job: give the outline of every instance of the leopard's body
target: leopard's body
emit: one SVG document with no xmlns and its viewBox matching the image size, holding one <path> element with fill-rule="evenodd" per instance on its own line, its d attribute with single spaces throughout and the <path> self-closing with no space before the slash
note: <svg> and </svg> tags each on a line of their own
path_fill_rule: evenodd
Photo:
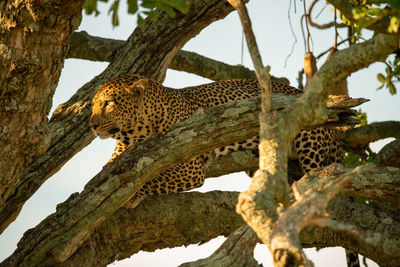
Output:
<svg viewBox="0 0 400 267">
<path fill-rule="evenodd" d="M 157 133 L 165 133 L 172 124 L 187 119 L 200 107 L 214 106 L 246 98 L 258 97 L 261 91 L 256 80 L 229 80 L 180 89 L 172 89 L 164 86 L 155 81 L 136 75 L 122 75 L 101 86 L 92 101 L 93 108 L 90 124 L 95 134 L 101 138 L 113 138 L 118 141 L 113 155 L 110 161 L 123 152 L 126 148 L 144 140 Z M 204 173 L 205 165 L 210 158 L 215 158 L 234 150 L 258 149 L 258 136 L 252 139 L 216 149 L 209 154 L 195 157 L 186 163 L 167 170 L 154 180 L 144 185 L 134 197 L 138 203 L 147 195 L 171 193 L 187 190 L 201 186 L 204 181 Z M 323 166 L 332 162 L 343 162 L 334 130 L 318 128 L 314 130 L 302 130 L 294 141 L 293 146 L 297 156 L 305 172 L 317 167 Z M 277 94 L 299 94 L 303 92 L 291 86 L 278 83 L 272 83 L 272 93 Z"/>
</svg>

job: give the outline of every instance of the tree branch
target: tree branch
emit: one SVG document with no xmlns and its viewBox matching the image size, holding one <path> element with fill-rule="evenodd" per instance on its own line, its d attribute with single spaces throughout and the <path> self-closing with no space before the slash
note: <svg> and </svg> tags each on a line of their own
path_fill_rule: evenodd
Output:
<svg viewBox="0 0 400 267">
<path fill-rule="evenodd" d="M 355 128 L 349 130 L 344 132 L 340 132 L 340 137 L 344 144 L 346 148 L 353 149 L 364 148 L 370 143 L 378 140 L 387 138 L 391 137 L 395 138 L 400 139 L 400 121 L 385 121 L 383 122 L 377 122 L 373 123 L 363 126 Z"/>
<path fill-rule="evenodd" d="M 234 212 L 238 193 L 234 192 L 211 192 L 203 194 L 195 192 L 148 197 L 133 211 L 126 206 L 122 207 L 111 216 L 103 223 L 74 255 L 61 265 L 75 266 L 79 263 L 86 266 L 98 266 L 109 264 L 115 261 L 127 258 L 141 250 L 150 251 L 167 247 L 173 247 L 191 244 L 204 243 L 218 235 L 226 236 L 242 225 L 242 219 Z M 400 257 L 398 252 L 400 236 L 400 216 L 397 205 L 398 199 L 397 189 L 400 185 L 399 169 L 390 168 L 379 168 L 371 165 L 345 172 L 336 165 L 331 165 L 320 171 L 304 177 L 295 184 L 296 190 L 302 196 L 312 189 L 322 190 L 334 180 L 340 180 L 342 176 L 349 175 L 353 177 L 349 185 L 342 189 L 331 201 L 328 206 L 329 218 L 347 226 L 344 230 L 336 223 L 318 224 L 319 228 L 313 226 L 307 227 L 300 233 L 301 244 L 305 247 L 314 247 L 318 248 L 340 246 L 348 248 L 357 248 L 358 252 L 369 257 L 381 266 L 394 266 L 400 261 Z M 367 232 L 371 234 L 359 235 L 345 229 L 358 229 L 357 232 Z M 371 199 L 371 189 L 376 191 L 383 190 L 381 194 L 374 194 L 375 199 Z M 367 197 L 372 201 L 368 203 L 360 201 L 360 197 Z"/>
<path fill-rule="evenodd" d="M 226 241 L 210 256 L 204 259 L 200 259 L 196 261 L 187 263 L 180 265 L 180 267 L 191 267 L 214 266 L 249 266 L 258 267 L 259 265 L 257 261 L 253 257 L 253 252 L 255 247 L 258 242 L 258 238 L 251 228 L 244 224 L 230 235 Z"/>
<path fill-rule="evenodd" d="M 0 207 L 0 233 L 4 230 L 16 217 L 27 199 L 53 174 L 57 171 L 73 156 L 92 141 L 94 137 L 89 127 L 88 121 L 91 113 L 91 107 L 90 102 L 99 85 L 123 73 L 133 73 L 145 76 L 160 81 L 164 79 L 166 69 L 176 52 L 191 38 L 195 36 L 205 27 L 216 20 L 221 19 L 233 10 L 229 4 L 222 1 L 214 0 L 203 1 L 195 0 L 191 2 L 191 8 L 188 14 L 174 19 L 165 14 L 161 15 L 156 23 L 150 19 L 143 26 L 136 29 L 121 48 L 117 51 L 112 61 L 105 71 L 79 89 L 69 101 L 59 106 L 54 112 L 49 124 L 52 135 L 50 147 L 37 158 L 24 170 L 23 174 L 15 183 L 15 189 L 5 194 L 4 205 Z"/>
<path fill-rule="evenodd" d="M 194 244 L 204 243 L 220 235 L 226 236 L 242 225 L 243 221 L 238 215 L 233 212 L 237 199 L 237 192 L 230 192 L 215 191 L 206 193 L 192 192 L 148 197 L 138 206 L 132 210 L 126 205 L 119 209 L 103 223 L 79 249 L 67 260 L 60 266 L 105 266 L 117 260 L 121 260 L 141 251 L 154 251 L 158 249 Z"/>
<path fill-rule="evenodd" d="M 286 174 L 284 156 L 287 149 L 281 145 L 293 139 L 296 133 L 306 125 L 312 125 L 319 122 L 325 118 L 324 104 L 330 91 L 342 80 L 352 72 L 365 67 L 374 62 L 385 58 L 398 47 L 399 37 L 390 37 L 381 34 L 362 44 L 353 46 L 337 53 L 326 63 L 320 69 L 313 78 L 306 92 L 297 102 L 293 108 L 286 113 L 282 112 L 281 116 L 273 113 L 264 120 L 265 127 L 271 131 L 263 138 L 260 147 L 262 147 L 263 142 L 270 144 L 267 148 L 269 153 L 268 158 L 270 162 L 268 172 L 264 176 L 262 172 L 256 173 L 249 189 L 240 195 L 237 210 L 254 230 L 265 244 L 269 244 L 275 263 L 279 266 L 284 266 L 290 262 L 300 265 L 309 264 L 299 242 L 296 234 L 292 235 L 283 242 L 276 242 L 272 244 L 276 239 L 269 240 L 271 225 L 277 218 L 274 205 L 275 200 L 285 203 L 284 199 L 274 195 L 279 192 L 284 197 L 284 185 L 277 189 L 279 183 L 274 180 L 283 181 L 282 177 Z M 277 145 L 282 148 L 277 152 Z M 270 176 L 270 179 L 265 179 L 265 176 Z M 260 169 L 262 162 L 260 158 Z M 261 129 L 263 124 L 260 122 Z M 290 129 L 290 132 L 284 129 Z"/>
<path fill-rule="evenodd" d="M 391 166 L 400 167 L 400 140 L 396 139 L 383 147 L 379 152 L 374 160 L 375 163 L 381 166 Z"/>
<path fill-rule="evenodd" d="M 51 215 L 24 236 L 14 254 L 5 261 L 11 266 L 23 264 L 28 257 L 31 264 L 53 264 L 65 261 L 90 235 L 102 222 L 128 200 L 146 182 L 155 177 L 163 171 L 188 160 L 187 159 L 215 148 L 251 138 L 259 132 L 257 115 L 260 110 L 260 98 L 239 101 L 220 106 L 212 107 L 196 112 L 194 116 L 187 120 L 178 124 L 165 135 L 157 135 L 139 144 L 134 150 L 130 149 L 111 163 L 105 166 L 102 171 L 91 180 L 81 194 L 75 195 L 59 206 L 57 212 Z M 274 107 L 278 109 L 288 106 L 295 101 L 296 96 L 275 96 Z"/>
<path fill-rule="evenodd" d="M 315 23 L 312 19 L 312 15 L 311 14 L 314 7 L 318 0 L 314 0 L 309 6 L 306 14 L 305 15 L 306 18 L 309 24 L 314 27 L 321 30 L 330 28 L 335 26 L 339 28 L 344 27 L 348 27 L 348 26 L 342 23 L 336 23 L 335 21 L 323 24 L 319 24 Z"/>
<path fill-rule="evenodd" d="M 255 73 L 244 66 L 236 65 L 236 66 L 223 63 L 203 56 L 196 53 L 180 50 L 174 57 L 168 67 L 175 70 L 188 72 L 213 80 L 240 79 L 256 79 Z M 67 58 L 73 58 L 84 59 L 94 61 L 111 61 L 118 48 L 120 48 L 125 42 L 121 40 L 116 40 L 92 36 L 83 31 L 81 32 L 74 32 L 70 40 L 70 45 Z M 273 81 L 288 84 L 290 82 L 285 78 L 271 77 Z"/>
</svg>

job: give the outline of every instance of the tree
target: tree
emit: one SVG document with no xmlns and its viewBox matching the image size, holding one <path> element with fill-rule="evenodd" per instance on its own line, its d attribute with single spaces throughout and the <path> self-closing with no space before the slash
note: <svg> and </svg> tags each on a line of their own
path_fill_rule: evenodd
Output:
<svg viewBox="0 0 400 267">
<path fill-rule="evenodd" d="M 67 1 L 61 7 L 55 2 L 49 2 L 43 11 L 41 3 L 33 2 L 16 5 L 8 3 L 1 6 L 3 52 L 2 81 L 2 131 L 1 142 L 4 149 L 1 156 L 2 190 L 1 215 L 2 231 L 16 217 L 23 204 L 47 179 L 77 152 L 93 140 L 87 121 L 90 114 L 90 99 L 98 85 L 121 73 L 138 73 L 160 81 L 164 79 L 166 69 L 176 52 L 191 38 L 210 23 L 225 16 L 233 10 L 228 3 L 217 1 L 192 1 L 189 13 L 172 18 L 164 14 L 155 21 L 150 21 L 134 31 L 129 39 L 124 43 L 85 36 L 92 42 L 97 41 L 103 44 L 107 52 L 96 50 L 98 55 L 112 61 L 106 70 L 84 86 L 65 105 L 59 106 L 47 124 L 46 117 L 64 59 L 67 55 L 67 42 L 71 41 L 70 57 L 80 52 L 72 46 L 73 41 L 84 43 L 77 33 L 71 33 L 79 26 L 81 9 L 79 4 L 71 5 Z M 258 102 L 247 102 L 223 109 L 241 110 L 241 117 L 229 125 L 245 125 L 241 131 L 229 132 L 224 123 L 217 119 L 218 109 L 207 111 L 206 117 L 199 116 L 192 124 L 207 131 L 192 140 L 186 139 L 177 144 L 176 139 L 190 124 L 183 124 L 165 136 L 150 140 L 104 169 L 90 182 L 82 193 L 73 195 L 64 203 L 59 205 L 56 213 L 50 216 L 34 229 L 26 233 L 17 251 L 4 264 L 21 264 L 29 254 L 29 264 L 53 264 L 59 262 L 66 264 L 83 263 L 105 264 L 132 254 L 141 249 L 152 250 L 162 247 L 202 242 L 221 234 L 227 235 L 240 226 L 241 222 L 233 212 L 235 194 L 222 193 L 201 195 L 191 194 L 155 197 L 147 200 L 133 212 L 127 212 L 129 205 L 118 209 L 143 182 L 158 172 L 183 160 L 188 156 L 243 138 L 251 137 L 259 131 L 256 118 Z M 375 219 L 375 223 L 381 222 L 396 229 L 398 215 L 390 205 L 396 201 L 395 187 L 400 181 L 394 169 L 369 166 L 353 171 L 336 170 L 336 176 L 350 177 L 345 185 L 339 183 L 334 189 L 342 193 L 332 199 L 332 215 L 336 220 L 313 220 L 312 224 L 325 227 L 321 229 L 307 228 L 311 233 L 302 233 L 302 245 L 319 246 L 340 245 L 351 248 L 355 241 L 357 250 L 383 264 L 390 265 L 390 260 L 396 263 L 396 230 L 375 229 L 374 242 L 360 233 L 371 229 L 358 222 L 356 216 L 344 220 L 346 216 L 337 208 L 347 205 L 356 212 L 383 210 L 386 215 Z M 367 53 L 365 57 L 349 63 L 346 73 L 339 71 L 338 81 L 348 74 L 373 62 L 384 59 L 397 48 L 398 35 L 389 36 L 382 34 L 363 44 L 354 45 L 329 62 L 331 66 L 325 68 L 327 73 L 335 69 L 341 56 L 351 57 L 357 53 Z M 173 209 L 183 213 L 187 206 L 178 206 L 187 197 L 192 202 L 204 197 L 204 201 L 215 200 L 207 206 L 192 206 L 195 216 L 186 214 L 187 221 L 174 228 L 172 222 L 157 229 L 167 231 L 162 234 L 146 228 L 141 233 L 165 237 L 152 242 L 155 237 L 139 236 L 140 222 L 144 215 L 149 219 L 148 209 L 159 215 L 163 214 L 159 207 L 165 204 L 164 212 Z M 201 216 L 205 211 L 217 214 L 214 218 L 225 218 L 220 223 L 201 221 L 202 231 L 190 234 L 190 222 L 206 216 Z M 351 145 L 362 145 L 388 135 L 373 136 L 369 139 L 361 138 L 361 144 L 353 140 Z M 221 203 L 226 203 L 232 212 L 219 217 Z M 214 173 L 231 171 L 227 167 L 238 167 L 228 163 L 223 170 L 217 163 Z M 127 222 L 138 219 L 132 234 L 128 234 Z M 222 131 L 226 134 L 224 140 L 213 140 L 213 134 Z M 183 52 L 171 62 L 194 57 Z M 353 237 L 343 232 L 343 227 L 359 231 Z M 183 232 L 166 234 L 170 229 L 185 228 L 185 234 L 178 238 Z M 172 147 L 168 153 L 162 154 L 156 148 L 161 146 Z M 359 200 L 374 199 L 374 205 L 361 205 Z M 126 235 L 120 236 L 115 220 L 125 229 Z M 312 176 L 302 180 L 307 188 L 314 181 Z M 161 158 L 165 159 L 160 167 L 151 164 Z M 382 175 L 390 178 L 379 182 L 374 178 Z M 307 194 L 303 203 L 318 196 Z M 118 242 L 119 252 L 108 242 Z M 229 229 L 222 227 L 227 221 L 231 222 Z M 129 241 L 134 234 L 136 243 L 132 245 Z M 143 169 L 137 169 L 136 163 L 140 161 Z M 353 137 L 363 132 L 355 129 Z M 133 179 L 132 172 L 137 174 L 138 179 Z M 169 218 L 167 214 L 163 217 L 165 223 Z M 92 49 L 87 55 L 96 55 Z M 398 124 L 394 123 L 389 126 L 398 128 Z M 231 160 L 236 158 L 231 155 L 226 160 Z M 60 39 L 53 39 L 56 32 Z M 211 124 L 211 118 L 215 118 L 215 124 Z M 383 200 L 379 192 L 385 192 Z M 70 13 L 62 12 L 66 7 Z M 98 250 L 102 252 L 102 256 L 97 255 Z M 380 129 L 385 126 L 373 125 Z M 327 236 L 335 236 L 333 241 Z M 385 246 L 393 248 L 389 252 Z M 395 158 L 392 153 L 388 158 Z"/>
</svg>

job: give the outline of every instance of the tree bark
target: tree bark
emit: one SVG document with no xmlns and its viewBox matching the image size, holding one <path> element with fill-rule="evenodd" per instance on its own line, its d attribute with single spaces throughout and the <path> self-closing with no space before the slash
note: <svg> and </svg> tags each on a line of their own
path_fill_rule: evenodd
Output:
<svg viewBox="0 0 400 267">
<path fill-rule="evenodd" d="M 344 146 L 350 149 L 364 148 L 371 142 L 391 137 L 398 139 L 400 138 L 400 121 L 386 121 L 382 122 L 377 122 L 373 123 L 363 126 L 359 127 L 340 133 L 340 137 L 344 143 Z"/>
<path fill-rule="evenodd" d="M 397 49 L 399 38 L 395 36 L 391 37 L 383 34 L 378 34 L 369 41 L 362 44 L 352 46 L 335 54 L 329 61 L 325 63 L 312 79 L 307 90 L 291 109 L 282 111 L 280 114 L 272 112 L 260 115 L 260 133 L 267 132 L 260 139 L 260 169 L 253 178 L 248 190 L 240 194 L 237 207 L 237 211 L 252 228 L 263 242 L 269 246 L 272 255 L 276 266 L 286 266 L 290 264 L 297 266 L 311 266 L 302 249 L 298 235 L 303 226 L 300 222 L 290 233 L 279 231 L 280 235 L 275 233 L 279 224 L 273 225 L 276 219 L 287 216 L 285 211 L 280 217 L 277 213 L 277 204 L 281 203 L 284 207 L 287 203 L 286 199 L 287 189 L 286 180 L 286 158 L 287 149 L 285 145 L 303 128 L 308 125 L 312 126 L 325 119 L 326 115 L 324 106 L 330 92 L 344 79 L 353 72 L 365 67 L 378 60 L 383 60 L 391 53 Z M 319 207 L 315 207 L 314 211 L 306 216 L 307 220 L 322 215 L 315 210 L 323 208 L 325 202 L 320 202 Z M 250 53 L 257 48 L 249 46 Z M 254 66 L 258 65 L 255 57 L 253 56 Z M 243 19 L 242 24 L 246 26 Z M 298 216 L 304 217 L 302 213 Z"/>
<path fill-rule="evenodd" d="M 127 201 L 146 182 L 155 177 L 163 171 L 185 161 L 189 158 L 212 149 L 238 141 L 245 140 L 257 135 L 259 130 L 257 116 L 260 109 L 259 104 L 261 99 L 246 99 L 241 101 L 230 103 L 226 105 L 213 107 L 198 111 L 193 117 L 179 124 L 166 134 L 155 136 L 139 144 L 134 150 L 130 149 L 105 167 L 100 173 L 90 181 L 81 194 L 71 196 L 68 200 L 58 207 L 57 212 L 47 218 L 34 229 L 25 234 L 14 254 L 3 263 L 10 266 L 29 264 L 55 264 L 65 261 L 91 234 L 103 221 Z M 277 109 L 291 105 L 297 96 L 276 96 L 274 105 Z"/>
<path fill-rule="evenodd" d="M 4 189 L 3 198 L 0 208 L 0 233 L 4 230 L 16 217 L 27 199 L 53 174 L 59 170 L 69 159 L 92 141 L 94 137 L 90 130 L 88 122 L 91 111 L 90 102 L 99 85 L 123 73 L 133 73 L 145 76 L 160 81 L 164 79 L 166 69 L 174 55 L 189 39 L 197 35 L 204 27 L 217 20 L 223 18 L 233 10 L 230 5 L 222 1 L 213 0 L 205 1 L 191 1 L 191 8 L 187 16 L 179 15 L 174 19 L 165 14 L 161 15 L 156 23 L 149 19 L 144 26 L 137 28 L 125 43 L 116 53 L 113 60 L 105 71 L 86 84 L 67 102 L 59 106 L 55 111 L 47 127 L 47 142 L 45 147 L 41 142 L 38 157 L 29 165 L 20 166 L 21 172 L 25 166 L 22 177 L 16 174 L 13 184 Z M 50 109 L 51 98 L 40 97 L 48 106 L 46 110 Z M 13 157 L 11 151 L 7 153 L 1 154 L 8 160 Z M 9 139 L 1 137 L 6 147 L 10 143 Z M 43 71 L 37 71 L 35 75 L 43 76 Z M 58 78 L 52 80 L 54 90 Z M 51 132 L 51 143 L 47 149 L 49 138 Z M 24 76 L 23 81 L 32 81 Z M 46 45 L 44 50 L 49 51 Z M 22 143 L 20 137 L 17 141 Z M 31 79 L 35 81 L 43 79 Z M 26 117 L 31 121 L 32 117 Z M 15 136 L 19 137 L 19 131 Z M 65 48 L 63 58 L 66 52 Z"/>
<path fill-rule="evenodd" d="M 106 220 L 76 252 L 60 266 L 105 266 L 117 260 L 121 260 L 141 251 L 154 251 L 158 249 L 194 244 L 204 243 L 220 235 L 227 236 L 242 224 L 243 220 L 232 211 L 237 200 L 237 192 L 212 191 L 204 194 L 196 192 L 147 197 L 139 206 L 132 210 L 125 205 Z"/>
<path fill-rule="evenodd" d="M 52 97 L 55 91 L 67 51 L 69 35 L 79 26 L 81 19 L 81 8 L 83 1 L 60 1 L 53 0 L 44 2 L 40 1 L 1 1 L 0 6 L 0 102 L 0 193 L 0 210 L 5 206 L 8 199 L 14 194 L 23 170 L 28 166 L 33 159 L 47 150 L 51 140 L 51 130 L 48 124 L 47 117 L 51 107 Z M 0 215 L 3 221 L 0 227 L 0 232 L 4 229 L 4 225 L 8 225 L 14 219 L 7 216 Z"/>
<path fill-rule="evenodd" d="M 141 250 L 153 252 L 157 249 L 192 244 L 204 243 L 219 235 L 226 236 L 242 225 L 243 221 L 234 211 L 239 192 L 219 192 L 202 193 L 193 192 L 149 197 L 133 210 L 124 206 L 106 220 L 76 252 L 66 261 L 59 265 L 72 266 L 82 265 L 89 266 L 105 266 L 115 261 L 127 258 Z M 319 248 L 339 246 L 356 249 L 359 253 L 367 256 L 382 266 L 395 266 L 400 260 L 399 245 L 400 235 L 400 215 L 397 207 L 398 197 L 396 190 L 400 184 L 399 169 L 391 168 L 379 168 L 372 166 L 359 168 L 342 173 L 330 166 L 320 172 L 316 172 L 312 175 L 304 177 L 295 184 L 298 194 L 304 195 L 312 188 L 323 188 L 332 181 L 341 176 L 348 175 L 354 176 L 349 185 L 343 188 L 328 204 L 329 224 L 305 227 L 300 234 L 300 240 L 303 247 L 314 247 Z M 366 198 L 370 203 L 359 201 Z M 333 219 L 341 224 L 332 223 Z M 361 232 L 370 234 L 359 234 Z"/>
</svg>

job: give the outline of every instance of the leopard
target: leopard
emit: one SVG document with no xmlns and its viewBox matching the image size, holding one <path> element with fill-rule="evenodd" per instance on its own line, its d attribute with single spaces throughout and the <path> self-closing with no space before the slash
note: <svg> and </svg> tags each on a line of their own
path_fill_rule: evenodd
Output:
<svg viewBox="0 0 400 267">
<path fill-rule="evenodd" d="M 165 134 L 172 125 L 187 119 L 193 115 L 198 109 L 212 106 L 216 106 L 248 98 L 259 97 L 261 90 L 259 84 L 256 80 L 248 79 L 239 79 L 223 80 L 205 84 L 177 89 L 167 87 L 156 81 L 139 75 L 131 74 L 124 74 L 102 84 L 92 99 L 92 112 L 89 123 L 93 133 L 101 139 L 112 138 L 116 140 L 116 146 L 109 162 L 111 162 L 128 148 L 132 147 L 156 134 Z M 146 196 L 181 192 L 200 187 L 205 181 L 205 170 L 209 163 L 232 151 L 250 150 L 257 154 L 260 137 L 256 136 L 248 140 L 221 147 L 202 155 L 193 157 L 186 162 L 166 170 L 157 177 L 146 183 L 136 192 L 129 202 L 131 207 L 136 207 Z M 332 129 L 321 127 L 309 130 L 301 130 L 289 146 L 289 157 L 298 159 L 304 174 L 314 169 L 328 165 L 334 162 L 343 164 L 343 158 L 336 131 Z M 298 95 L 304 92 L 292 86 L 276 82 L 271 82 L 273 94 L 290 95 Z M 348 252 L 347 257 L 354 257 L 353 252 Z M 248 174 L 253 173 L 249 169 Z M 352 266 L 358 266 L 352 262 Z"/>
<path fill-rule="evenodd" d="M 109 162 L 113 160 L 129 147 L 134 146 L 154 135 L 166 133 L 172 125 L 189 118 L 200 108 L 221 105 L 238 100 L 260 96 L 260 86 L 256 80 L 248 79 L 237 79 L 225 80 L 194 86 L 177 89 L 167 87 L 158 82 L 139 75 L 130 74 L 119 76 L 101 85 L 92 99 L 92 112 L 89 123 L 93 133 L 101 139 L 112 138 L 116 140 L 116 146 Z M 256 152 L 258 148 L 259 137 L 256 136 L 248 140 L 217 148 L 209 153 L 191 158 L 187 162 L 167 170 L 154 180 L 144 185 L 136 194 L 136 198 L 141 199 L 148 195 L 174 193 L 189 190 L 201 186 L 204 182 L 205 167 L 212 161 L 232 151 L 250 150 Z M 290 146 L 289 157 L 298 159 L 304 173 L 316 168 L 327 165 L 333 162 L 344 163 L 336 131 L 328 128 L 318 127 L 310 130 L 302 130 L 296 137 Z M 276 82 L 272 82 L 272 94 L 295 95 L 302 94 L 303 91 L 291 86 Z"/>
</svg>

